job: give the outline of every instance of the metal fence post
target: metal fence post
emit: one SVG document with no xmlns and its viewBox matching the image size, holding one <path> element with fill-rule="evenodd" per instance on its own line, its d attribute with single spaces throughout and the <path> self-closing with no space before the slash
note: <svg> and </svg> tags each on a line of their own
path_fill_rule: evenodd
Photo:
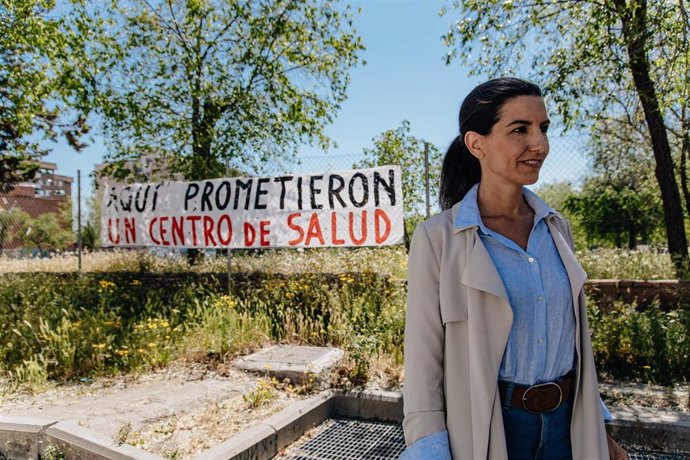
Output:
<svg viewBox="0 0 690 460">
<path fill-rule="evenodd" d="M 424 153 L 425 175 L 425 188 L 426 196 L 425 200 L 426 204 L 426 219 L 430 218 L 430 194 L 429 171 L 429 144 L 425 142 L 424 145 Z"/>
<path fill-rule="evenodd" d="M 80 275 L 82 271 L 82 248 L 81 225 L 81 173 L 79 169 L 77 172 L 77 205 L 78 209 L 77 224 L 77 234 L 78 256 L 78 271 Z"/>
<path fill-rule="evenodd" d="M 232 256 L 230 247 L 226 247 L 227 255 L 227 285 L 228 295 L 232 294 Z M 226 177 L 230 177 L 230 164 L 228 161 L 226 164 Z"/>
</svg>

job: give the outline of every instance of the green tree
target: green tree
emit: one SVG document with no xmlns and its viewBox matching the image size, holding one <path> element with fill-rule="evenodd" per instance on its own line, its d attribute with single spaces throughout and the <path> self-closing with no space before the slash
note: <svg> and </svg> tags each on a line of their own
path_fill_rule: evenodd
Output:
<svg viewBox="0 0 690 460">
<path fill-rule="evenodd" d="M 639 101 L 655 162 L 655 176 L 662 198 L 668 246 L 679 276 L 685 276 L 688 269 L 688 251 L 681 204 L 669 138 L 668 111 L 686 113 L 689 103 L 688 32 L 690 28 L 686 1 L 607 0 L 577 1 L 546 0 L 533 2 L 463 0 L 457 3 L 463 16 L 444 38 L 450 49 L 447 58 L 448 63 L 458 57 L 472 66 L 474 73 L 487 73 L 493 76 L 513 72 L 528 62 L 532 78 L 540 82 L 553 101 L 567 126 L 591 126 L 591 121 L 599 117 L 617 116 L 615 100 L 620 94 L 632 93 Z"/>
<path fill-rule="evenodd" d="M 654 157 L 652 152 L 648 134 L 645 129 L 641 111 L 634 111 L 633 113 L 618 117 L 600 118 L 594 122 L 589 139 L 587 152 L 592 162 L 593 174 L 603 176 L 614 181 L 621 181 L 629 184 L 634 187 L 643 182 L 654 181 Z"/>
<path fill-rule="evenodd" d="M 59 205 L 57 213 L 51 212 L 44 213 L 39 215 L 35 218 L 29 219 L 26 223 L 26 240 L 42 253 L 47 250 L 63 250 L 69 245 L 75 241 L 74 234 L 72 230 L 72 205 L 71 201 L 65 201 Z"/>
<path fill-rule="evenodd" d="M 86 224 L 82 226 L 81 233 L 83 246 L 88 249 L 93 250 L 101 246 L 101 209 L 103 193 L 99 193 L 96 184 L 95 180 L 92 192 L 86 200 L 86 211 L 85 216 Z"/>
<path fill-rule="evenodd" d="M 98 228 L 95 223 L 90 220 L 87 220 L 86 224 L 82 227 L 81 232 L 82 246 L 86 249 L 92 251 L 100 247 L 99 232 Z"/>
<path fill-rule="evenodd" d="M 639 240 L 648 243 L 661 232 L 659 225 L 663 218 L 660 196 L 654 178 L 654 159 L 644 123 L 644 116 L 640 110 L 635 110 L 634 104 L 619 100 L 621 111 L 618 117 L 596 119 L 592 127 L 587 147 L 592 167 L 591 175 L 586 180 L 581 192 L 576 192 L 572 187 L 564 188 L 558 186 L 557 203 L 571 222 L 575 222 L 574 229 L 577 239 L 590 245 L 609 244 L 621 247 L 635 248 Z M 547 187 L 545 193 L 553 195 L 554 190 Z"/>
<path fill-rule="evenodd" d="M 539 186 L 534 192 L 551 207 L 563 215 L 568 221 L 571 227 L 576 247 L 581 248 L 585 246 L 587 237 L 580 221 L 579 216 L 566 207 L 566 204 L 571 197 L 577 195 L 577 192 L 571 183 L 567 181 L 563 181 Z"/>
<path fill-rule="evenodd" d="M 65 19 L 55 10 L 56 0 L 0 0 L 0 192 L 10 191 L 14 183 L 33 178 L 38 166 L 34 161 L 48 152 L 38 144 L 40 139 L 55 141 L 61 134 L 76 151 L 83 148 L 82 137 L 89 130 L 83 105 L 78 102 L 80 89 L 76 83 L 75 68 L 81 66 L 78 53 L 74 53 L 79 42 L 65 28 Z"/>
<path fill-rule="evenodd" d="M 33 179 L 41 164 L 31 160 L 30 156 L 23 154 L 10 154 L 6 152 L 0 154 L 0 193 L 7 193 L 13 190 L 16 183 Z"/>
<path fill-rule="evenodd" d="M 536 190 L 536 194 L 551 207 L 561 213 L 565 211 L 564 207 L 567 200 L 571 195 L 576 194 L 576 192 L 572 184 L 567 181 L 560 182 L 542 185 Z"/>
<path fill-rule="evenodd" d="M 0 255 L 8 244 L 15 241 L 21 241 L 26 227 L 26 223 L 29 219 L 29 216 L 25 212 L 18 208 L 14 208 L 10 209 L 0 209 Z"/>
<path fill-rule="evenodd" d="M 430 201 L 435 202 L 435 198 L 438 194 L 438 186 L 442 159 L 439 149 L 425 140 L 412 135 L 409 121 L 403 120 L 398 128 L 387 130 L 372 139 L 374 147 L 364 149 L 365 159 L 352 167 L 357 168 L 364 168 L 387 165 L 399 165 L 402 170 L 402 184 L 405 219 L 405 244 L 409 248 L 410 237 L 415 227 L 425 216 L 426 197 L 425 166 L 425 150 L 428 150 L 430 197 Z"/>
<path fill-rule="evenodd" d="M 93 102 L 101 114 L 112 160 L 128 160 L 147 155 L 160 156 L 172 168 L 191 180 L 223 176 L 226 166 L 257 171 L 278 160 L 290 157 L 303 142 L 329 144 L 323 128 L 332 120 L 346 96 L 350 69 L 359 62 L 359 53 L 364 47 L 354 31 L 349 8 L 317 0 L 132 0 L 111 2 L 97 10 L 82 7 L 79 14 L 100 30 L 98 41 L 91 49 L 92 60 L 100 64 L 98 74 L 84 76 L 94 82 Z"/>
<path fill-rule="evenodd" d="M 663 214 L 658 194 L 652 192 L 648 187 L 636 188 L 627 183 L 607 181 L 600 177 L 587 179 L 580 194 L 570 196 L 565 203 L 565 209 L 575 214 L 584 229 L 589 243 L 594 245 L 604 241 L 620 248 L 625 246 L 630 249 L 635 249 L 639 240 L 647 243 L 656 229 Z"/>
</svg>

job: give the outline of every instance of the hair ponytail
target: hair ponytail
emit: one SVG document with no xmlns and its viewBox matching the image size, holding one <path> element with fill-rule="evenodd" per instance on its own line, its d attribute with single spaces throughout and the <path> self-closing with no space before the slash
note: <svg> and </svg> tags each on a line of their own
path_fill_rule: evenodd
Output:
<svg viewBox="0 0 690 460">
<path fill-rule="evenodd" d="M 442 210 L 448 209 L 461 200 L 465 195 L 481 178 L 481 172 L 479 160 L 470 153 L 464 141 L 464 137 L 467 132 L 473 131 L 486 136 L 499 119 L 502 106 L 510 99 L 520 96 L 542 96 L 540 88 L 529 81 L 509 77 L 490 80 L 474 88 L 464 100 L 461 106 L 459 117 L 460 133 L 453 141 L 447 151 L 443 161 L 440 182 L 439 204 Z"/>
<path fill-rule="evenodd" d="M 463 198 L 468 191 L 481 180 L 481 172 L 479 160 L 470 152 L 465 143 L 462 135 L 458 135 L 451 143 L 444 157 L 440 179 L 439 205 L 442 210 L 448 209 Z"/>
</svg>

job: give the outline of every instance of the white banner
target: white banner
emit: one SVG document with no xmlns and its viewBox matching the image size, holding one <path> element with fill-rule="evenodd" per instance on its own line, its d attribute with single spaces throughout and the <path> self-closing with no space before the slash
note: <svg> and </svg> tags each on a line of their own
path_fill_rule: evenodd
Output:
<svg viewBox="0 0 690 460">
<path fill-rule="evenodd" d="M 174 248 L 256 248 L 289 247 L 368 246 L 392 245 L 402 241 L 404 232 L 401 171 L 397 165 L 369 169 L 313 174 L 264 177 L 216 179 L 194 182 L 175 181 L 143 184 L 113 185 L 106 184 L 102 203 L 101 224 L 102 245 L 112 247 L 160 246 Z"/>
</svg>

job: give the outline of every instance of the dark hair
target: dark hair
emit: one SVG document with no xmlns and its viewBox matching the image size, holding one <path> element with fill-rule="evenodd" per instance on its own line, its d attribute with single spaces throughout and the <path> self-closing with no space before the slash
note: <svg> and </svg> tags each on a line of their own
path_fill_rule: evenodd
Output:
<svg viewBox="0 0 690 460">
<path fill-rule="evenodd" d="M 459 129 L 460 133 L 451 143 L 446 153 L 443 161 L 440 182 L 439 204 L 442 210 L 448 209 L 463 198 L 470 188 L 480 181 L 481 173 L 479 160 L 470 153 L 464 141 L 465 134 L 471 130 L 483 135 L 488 134 L 499 119 L 501 109 L 508 100 L 520 96 L 542 96 L 540 88 L 531 82 L 516 78 L 496 78 L 488 81 L 474 88 L 467 96 L 461 105 L 459 117 Z"/>
</svg>

